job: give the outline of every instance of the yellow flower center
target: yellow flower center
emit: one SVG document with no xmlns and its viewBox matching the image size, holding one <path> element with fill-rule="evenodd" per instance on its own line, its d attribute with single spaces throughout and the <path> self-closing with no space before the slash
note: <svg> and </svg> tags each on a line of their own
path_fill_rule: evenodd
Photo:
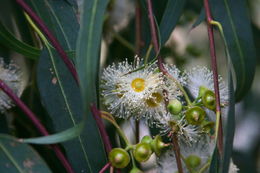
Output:
<svg viewBox="0 0 260 173">
<path fill-rule="evenodd" d="M 133 80 L 131 84 L 131 86 L 135 92 L 142 92 L 145 88 L 145 80 L 141 78 L 137 78 Z"/>
<path fill-rule="evenodd" d="M 146 100 L 146 104 L 150 107 L 156 107 L 160 104 L 158 103 L 161 103 L 163 99 L 163 96 L 159 93 L 153 93 L 150 98 Z"/>
</svg>

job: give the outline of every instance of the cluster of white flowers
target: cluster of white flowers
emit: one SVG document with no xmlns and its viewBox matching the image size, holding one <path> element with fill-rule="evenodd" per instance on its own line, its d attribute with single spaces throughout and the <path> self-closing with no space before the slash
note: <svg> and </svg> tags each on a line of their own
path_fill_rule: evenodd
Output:
<svg viewBox="0 0 260 173">
<path fill-rule="evenodd" d="M 164 64 L 165 68 L 171 77 L 165 76 L 160 72 L 156 64 L 143 65 L 139 59 L 135 65 L 126 61 L 120 63 L 111 65 L 104 69 L 102 77 L 101 86 L 104 103 L 108 109 L 114 116 L 126 119 L 130 117 L 138 118 L 144 118 L 148 123 L 148 125 L 154 125 L 161 130 L 161 134 L 171 136 L 174 132 L 180 140 L 180 145 L 181 153 L 183 158 L 199 160 L 199 163 L 195 169 L 202 169 L 208 162 L 213 152 L 215 144 L 212 135 L 214 134 L 215 112 L 215 104 L 214 83 L 212 71 L 204 67 L 195 67 L 185 73 L 181 73 L 177 67 L 173 65 Z M 168 151 L 158 161 L 159 165 L 158 170 L 164 173 L 177 171 L 177 167 L 173 151 Z M 222 78 L 219 75 L 220 100 L 222 105 L 228 105 L 228 90 Z M 174 101 L 178 105 L 176 109 L 181 109 L 173 114 L 168 106 Z M 192 97 L 189 102 L 184 95 L 188 97 L 189 93 Z M 184 172 L 190 172 L 188 166 L 184 168 Z M 184 166 L 187 161 L 183 161 Z"/>
<path fill-rule="evenodd" d="M 18 68 L 15 64 L 11 63 L 8 65 L 4 62 L 3 58 L 0 58 L 0 79 L 8 86 L 9 86 L 16 95 L 19 96 L 22 94 L 21 79 L 21 74 Z M 11 99 L 1 90 L 0 91 L 0 110 L 2 113 L 9 109 L 13 106 L 13 103 Z"/>
</svg>

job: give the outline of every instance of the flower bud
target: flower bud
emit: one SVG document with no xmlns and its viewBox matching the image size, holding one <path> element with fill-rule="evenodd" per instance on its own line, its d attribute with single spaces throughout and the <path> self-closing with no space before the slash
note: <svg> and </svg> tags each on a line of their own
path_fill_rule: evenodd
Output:
<svg viewBox="0 0 260 173">
<path fill-rule="evenodd" d="M 130 161 L 130 157 L 128 153 L 124 149 L 120 148 L 115 148 L 111 150 L 109 154 L 109 160 L 113 167 L 118 168 L 124 168 L 128 165 Z"/>
<path fill-rule="evenodd" d="M 155 152 L 156 156 L 159 156 L 161 153 L 162 149 L 168 146 L 168 145 L 163 142 L 161 136 L 157 135 L 153 140 L 151 143 L 152 150 Z"/>
<path fill-rule="evenodd" d="M 189 155 L 185 160 L 186 164 L 191 168 L 197 168 L 201 163 L 201 158 L 195 155 Z"/>
<path fill-rule="evenodd" d="M 145 143 L 150 144 L 152 141 L 153 139 L 149 136 L 148 135 L 144 136 L 141 140 L 141 143 Z"/>
<path fill-rule="evenodd" d="M 130 173 L 143 173 L 141 170 L 135 167 L 131 169 Z"/>
<path fill-rule="evenodd" d="M 174 100 L 170 100 L 168 105 L 167 106 L 168 111 L 172 114 L 175 115 L 179 114 L 182 110 L 182 104 L 179 100 L 175 99 Z"/>
<path fill-rule="evenodd" d="M 202 128 L 206 133 L 210 133 L 211 129 L 213 129 L 215 124 L 213 121 L 203 121 L 202 124 Z"/>
<path fill-rule="evenodd" d="M 209 89 L 203 86 L 200 86 L 199 88 L 199 92 L 198 97 L 202 97 L 205 93 L 208 89 L 209 91 Z"/>
<path fill-rule="evenodd" d="M 188 123 L 194 125 L 200 125 L 203 121 L 205 117 L 206 113 L 202 108 L 198 106 L 193 106 L 195 107 L 189 108 L 186 112 L 185 117 Z"/>
<path fill-rule="evenodd" d="M 147 161 L 150 157 L 152 153 L 152 150 L 150 145 L 146 143 L 139 143 L 139 145 L 138 143 L 133 151 L 133 154 L 135 158 L 138 162 L 143 162 Z"/>
<path fill-rule="evenodd" d="M 205 91 L 202 97 L 202 102 L 205 107 L 212 110 L 215 110 L 216 106 L 216 101 L 214 92 L 210 91 L 212 90 L 209 90 Z"/>
</svg>

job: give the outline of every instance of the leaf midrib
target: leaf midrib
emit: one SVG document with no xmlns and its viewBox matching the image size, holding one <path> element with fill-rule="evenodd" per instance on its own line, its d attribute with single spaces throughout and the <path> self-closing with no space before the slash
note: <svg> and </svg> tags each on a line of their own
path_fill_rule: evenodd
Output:
<svg viewBox="0 0 260 173">
<path fill-rule="evenodd" d="M 16 161 L 14 157 L 9 153 L 8 149 L 5 148 L 5 147 L 1 142 L 0 140 L 0 147 L 5 154 L 13 164 L 17 170 L 21 173 L 27 173 L 24 171 L 23 170 Z"/>
<path fill-rule="evenodd" d="M 48 50 L 51 60 L 53 69 L 56 77 L 57 77 L 57 81 L 59 85 L 59 87 L 61 91 L 62 95 L 64 99 L 65 104 L 69 113 L 71 121 L 72 121 L 74 127 L 76 124 L 76 123 L 74 118 L 69 104 L 67 98 L 62 84 L 60 79 L 58 71 L 56 67 L 53 55 L 51 49 L 47 46 L 46 46 Z M 81 136 L 78 137 L 83 153 L 84 153 L 84 156 L 90 170 L 91 170 L 91 165 L 90 165 L 88 157 L 84 147 L 83 142 Z"/>
</svg>

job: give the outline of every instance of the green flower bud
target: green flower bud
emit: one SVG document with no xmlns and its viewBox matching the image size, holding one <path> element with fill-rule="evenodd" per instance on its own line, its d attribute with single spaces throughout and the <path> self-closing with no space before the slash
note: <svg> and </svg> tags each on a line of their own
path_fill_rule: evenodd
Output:
<svg viewBox="0 0 260 173">
<path fill-rule="evenodd" d="M 137 144 L 133 151 L 133 154 L 135 158 L 138 162 L 143 162 L 147 161 L 150 157 L 152 153 L 152 150 L 150 145 L 146 143 L 140 143 L 138 144 Z"/>
<path fill-rule="evenodd" d="M 124 168 L 128 165 L 130 161 L 130 157 L 128 153 L 124 149 L 120 148 L 115 148 L 111 150 L 109 154 L 109 160 L 113 167 L 118 168 Z"/>
<path fill-rule="evenodd" d="M 144 172 L 139 169 L 135 167 L 131 169 L 130 173 L 142 173 Z"/>
<path fill-rule="evenodd" d="M 208 133 L 212 130 L 210 129 L 214 129 L 215 123 L 216 122 L 210 121 L 203 121 L 202 124 L 202 129 L 206 132 Z"/>
<path fill-rule="evenodd" d="M 152 141 L 153 139 L 149 136 L 148 135 L 144 136 L 141 140 L 141 143 L 145 143 L 150 144 Z"/>
<path fill-rule="evenodd" d="M 163 148 L 168 147 L 166 146 L 169 146 L 164 143 L 163 142 L 161 136 L 157 135 L 153 140 L 151 143 L 152 150 L 154 151 L 157 156 L 159 156 L 161 153 Z"/>
<path fill-rule="evenodd" d="M 199 92 L 198 97 L 202 97 L 205 93 L 208 89 L 209 91 L 209 89 L 203 86 L 200 86 L 199 88 Z"/>
<path fill-rule="evenodd" d="M 185 160 L 186 164 L 191 168 L 198 168 L 196 167 L 200 166 L 201 162 L 201 158 L 195 155 L 189 155 Z"/>
<path fill-rule="evenodd" d="M 167 106 L 168 111 L 172 114 L 175 115 L 179 114 L 182 110 L 182 104 L 179 100 L 175 99 L 174 100 L 170 100 L 168 105 Z"/>
<path fill-rule="evenodd" d="M 216 101 L 214 92 L 210 91 L 212 90 L 208 90 L 206 91 L 205 91 L 203 96 L 202 97 L 202 102 L 205 107 L 212 110 L 215 110 L 216 106 Z"/>
<path fill-rule="evenodd" d="M 194 107 L 188 109 L 185 114 L 185 117 L 189 124 L 196 125 L 200 125 L 203 121 L 205 117 L 206 113 L 202 108 L 198 106 L 194 106 Z"/>
</svg>

